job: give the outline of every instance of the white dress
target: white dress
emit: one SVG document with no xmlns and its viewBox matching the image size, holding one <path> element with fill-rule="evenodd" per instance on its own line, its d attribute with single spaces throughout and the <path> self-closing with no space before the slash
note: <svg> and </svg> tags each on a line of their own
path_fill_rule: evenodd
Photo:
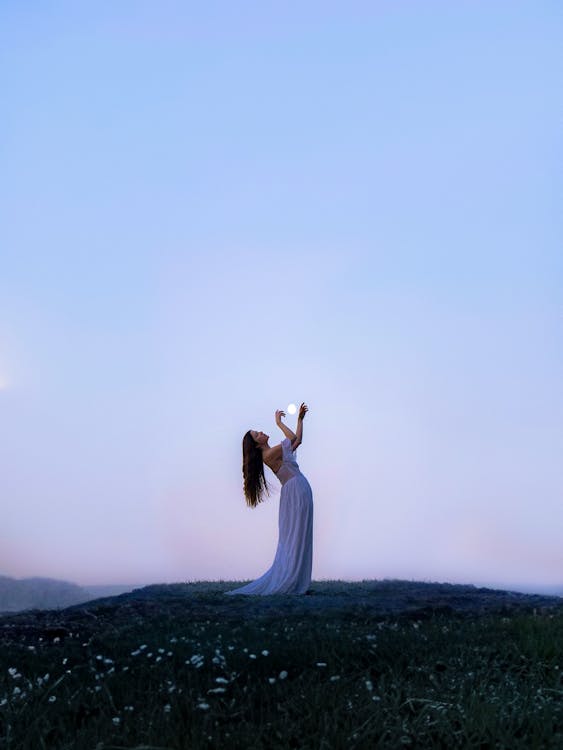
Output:
<svg viewBox="0 0 563 750">
<path fill-rule="evenodd" d="M 313 499 L 311 486 L 300 470 L 291 448 L 291 440 L 287 437 L 281 442 L 282 450 L 282 464 L 276 475 L 282 486 L 280 495 L 279 514 L 279 540 L 273 564 L 261 577 L 242 587 L 224 593 L 228 595 L 238 594 L 257 595 L 286 594 L 305 594 L 311 582 L 313 529 Z"/>
</svg>

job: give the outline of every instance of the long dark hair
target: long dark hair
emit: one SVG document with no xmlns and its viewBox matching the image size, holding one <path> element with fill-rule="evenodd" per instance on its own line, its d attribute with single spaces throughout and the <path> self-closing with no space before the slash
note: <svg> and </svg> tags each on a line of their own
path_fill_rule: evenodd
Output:
<svg viewBox="0 0 563 750">
<path fill-rule="evenodd" d="M 270 488 L 266 480 L 264 473 L 264 466 L 262 454 L 249 429 L 242 440 L 243 458 L 242 470 L 244 483 L 244 493 L 247 505 L 252 508 L 264 500 L 263 493 L 270 494 Z"/>
</svg>

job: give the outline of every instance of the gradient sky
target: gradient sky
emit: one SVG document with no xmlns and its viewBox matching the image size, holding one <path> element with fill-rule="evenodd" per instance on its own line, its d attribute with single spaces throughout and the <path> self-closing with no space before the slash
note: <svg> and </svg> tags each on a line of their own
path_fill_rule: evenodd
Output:
<svg viewBox="0 0 563 750">
<path fill-rule="evenodd" d="M 563 259 L 561 98 L 563 13 L 559 2 L 393 0 L 366 2 L 74 2 L 29 3 L 6 0 L 0 5 L 0 498 L 0 575 L 45 576 L 87 584 L 253 579 L 265 572 L 275 556 L 280 484 L 266 468 L 272 495 L 254 511 L 246 506 L 242 489 L 242 436 L 250 428 L 266 431 L 273 446 L 284 437 L 275 424 L 274 411 L 305 400 L 309 408 L 296 460 L 312 485 L 315 508 L 313 579 L 401 578 L 500 585 L 563 584 Z"/>
</svg>

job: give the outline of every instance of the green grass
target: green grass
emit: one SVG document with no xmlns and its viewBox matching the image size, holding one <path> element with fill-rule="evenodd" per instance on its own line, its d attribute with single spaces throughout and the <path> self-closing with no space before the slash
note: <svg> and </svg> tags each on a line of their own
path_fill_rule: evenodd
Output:
<svg viewBox="0 0 563 750">
<path fill-rule="evenodd" d="M 7 750 L 145 748 L 316 748 L 527 748 L 563 748 L 563 612 L 553 614 L 475 615 L 437 615 L 418 620 L 406 617 L 349 621 L 341 615 L 324 620 L 282 617 L 230 622 L 223 620 L 190 621 L 187 616 L 132 616 L 129 623 L 115 628 L 110 619 L 96 629 L 68 626 L 72 633 L 61 640 L 30 634 L 5 638 L 0 648 L 0 746 Z"/>
</svg>

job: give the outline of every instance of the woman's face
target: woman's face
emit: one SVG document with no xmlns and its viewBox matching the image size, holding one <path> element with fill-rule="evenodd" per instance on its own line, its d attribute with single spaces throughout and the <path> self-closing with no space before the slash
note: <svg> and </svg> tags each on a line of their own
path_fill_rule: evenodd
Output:
<svg viewBox="0 0 563 750">
<path fill-rule="evenodd" d="M 253 438 L 259 445 L 263 445 L 267 444 L 267 442 L 269 438 L 270 437 L 261 431 L 250 430 L 251 434 Z"/>
</svg>

